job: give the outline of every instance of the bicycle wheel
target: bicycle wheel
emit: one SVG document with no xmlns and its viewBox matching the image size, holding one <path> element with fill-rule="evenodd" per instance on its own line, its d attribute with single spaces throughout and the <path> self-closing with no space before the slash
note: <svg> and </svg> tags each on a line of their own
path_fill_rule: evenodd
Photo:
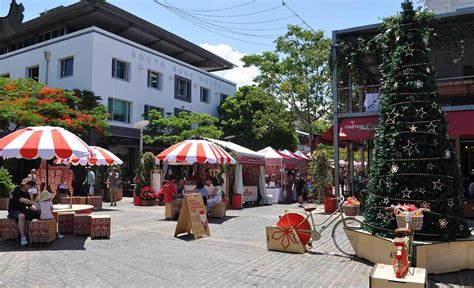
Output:
<svg viewBox="0 0 474 288">
<path fill-rule="evenodd" d="M 311 238 L 311 226 L 306 216 L 299 213 L 293 212 L 288 212 L 282 215 L 276 225 L 277 227 L 284 228 L 294 228 L 297 235 L 303 245 L 308 244 Z"/>
<path fill-rule="evenodd" d="M 358 230 L 362 230 L 363 223 L 355 218 L 346 218 L 338 221 L 334 226 L 332 232 L 332 238 L 337 249 L 344 254 L 348 256 L 355 256 L 355 251 L 350 242 L 348 237 L 345 232 L 344 229 Z"/>
</svg>

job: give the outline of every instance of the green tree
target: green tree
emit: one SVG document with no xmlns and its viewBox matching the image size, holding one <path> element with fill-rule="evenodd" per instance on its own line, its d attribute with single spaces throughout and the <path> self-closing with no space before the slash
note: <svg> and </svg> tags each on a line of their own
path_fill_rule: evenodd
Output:
<svg viewBox="0 0 474 288">
<path fill-rule="evenodd" d="M 289 25 L 286 35 L 279 37 L 276 42 L 276 49 L 272 52 L 264 52 L 260 54 L 248 55 L 242 58 L 245 67 L 254 66 L 260 70 L 260 74 L 254 79 L 265 91 L 274 96 L 292 112 L 292 118 L 302 130 L 306 130 L 310 135 L 310 147 L 312 147 L 313 130 L 312 123 L 326 115 L 331 106 L 330 64 L 330 39 L 326 38 L 321 30 L 315 32 L 303 29 L 299 26 Z"/>
<path fill-rule="evenodd" d="M 173 115 L 168 117 L 163 117 L 159 111 L 155 110 L 152 110 L 147 114 L 150 122 L 148 126 L 147 133 L 143 138 L 145 143 L 150 144 L 159 142 L 166 145 L 172 145 L 195 136 L 199 136 L 218 139 L 223 135 L 223 133 L 220 128 L 215 125 L 218 121 L 218 119 L 208 114 L 192 112 L 181 112 L 177 115 Z"/>
<path fill-rule="evenodd" d="M 297 142 L 296 134 L 290 120 L 289 113 L 285 110 L 283 105 L 279 103 L 271 96 L 258 87 L 252 86 L 243 86 L 233 95 L 225 100 L 219 108 L 220 122 L 225 135 L 236 135 L 231 141 L 254 150 L 259 150 L 271 145 L 274 149 L 283 149 L 296 150 Z"/>
<path fill-rule="evenodd" d="M 319 149 L 312 153 L 311 158 L 309 165 L 309 171 L 314 183 L 313 189 L 308 196 L 313 200 L 317 199 L 319 203 L 323 203 L 327 188 L 331 181 L 330 175 L 331 171 L 330 163 L 326 155 L 323 150 Z"/>
<path fill-rule="evenodd" d="M 60 88 L 53 88 L 46 86 L 31 79 L 19 79 L 13 80 L 5 78 L 0 78 L 0 129 L 7 133 L 29 126 L 47 125 L 63 127 L 82 136 L 89 134 L 92 130 L 99 134 L 103 134 L 104 130 L 109 125 L 107 120 L 108 114 L 104 107 L 100 102 L 100 98 L 87 91 L 66 91 Z"/>
<path fill-rule="evenodd" d="M 463 217 L 463 208 L 464 201 L 461 176 L 456 157 L 447 134 L 447 123 L 439 105 L 436 101 L 435 71 L 429 60 L 429 38 L 432 33 L 433 16 L 429 12 L 421 11 L 414 11 L 412 3 L 406 0 L 402 4 L 403 12 L 399 15 L 385 19 L 381 27 L 382 32 L 376 38 L 381 49 L 382 59 L 381 71 L 382 75 L 380 120 L 377 128 L 374 152 L 374 163 L 370 174 L 368 206 L 364 215 L 368 230 L 379 235 L 393 236 L 393 230 L 398 226 L 392 214 L 386 214 L 383 207 L 393 204 L 402 203 L 414 204 L 432 210 L 425 213 L 422 231 L 415 231 L 415 238 L 438 240 L 449 240 L 469 235 L 468 226 Z"/>
</svg>

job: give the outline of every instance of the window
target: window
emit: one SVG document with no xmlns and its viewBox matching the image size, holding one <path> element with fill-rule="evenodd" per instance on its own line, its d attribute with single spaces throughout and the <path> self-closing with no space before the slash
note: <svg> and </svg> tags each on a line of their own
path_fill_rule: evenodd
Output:
<svg viewBox="0 0 474 288">
<path fill-rule="evenodd" d="M 3 73 L 5 74 L 0 74 L 0 77 L 3 78 L 10 78 L 10 73 Z"/>
<path fill-rule="evenodd" d="M 60 60 L 60 66 L 61 64 L 60 71 L 60 77 L 62 78 L 66 77 L 73 76 L 73 75 L 74 58 L 72 57 L 69 58 L 68 58 Z"/>
<path fill-rule="evenodd" d="M 191 102 L 191 80 L 175 75 L 175 98 L 181 100 L 189 102 Z"/>
<path fill-rule="evenodd" d="M 112 61 L 112 77 L 115 78 L 121 79 L 127 81 L 129 81 L 129 71 L 130 63 L 113 58 Z"/>
<path fill-rule="evenodd" d="M 148 70 L 147 86 L 150 88 L 161 90 L 162 75 L 158 72 L 150 70 Z"/>
<path fill-rule="evenodd" d="M 145 105 L 144 108 L 144 119 L 147 120 L 148 120 L 148 113 L 153 110 L 155 110 L 159 111 L 162 115 L 163 117 L 165 116 L 165 112 L 164 108 L 152 106 L 150 105 Z"/>
<path fill-rule="evenodd" d="M 130 123 L 131 106 L 131 102 L 112 98 L 108 98 L 108 106 L 109 120 L 117 121 L 121 122 Z"/>
<path fill-rule="evenodd" d="M 202 102 L 209 103 L 210 95 L 210 89 L 209 89 L 202 87 L 200 89 L 200 101 Z"/>
<path fill-rule="evenodd" d="M 225 101 L 225 100 L 230 96 L 222 93 L 220 93 L 220 94 L 220 101 L 221 103 Z"/>
<path fill-rule="evenodd" d="M 28 67 L 27 70 L 27 78 L 30 78 L 38 82 L 39 80 L 39 66 L 35 66 L 31 67 Z"/>
<path fill-rule="evenodd" d="M 178 108 L 174 108 L 174 115 L 177 115 L 182 112 L 190 113 L 191 111 L 183 109 Z"/>
</svg>

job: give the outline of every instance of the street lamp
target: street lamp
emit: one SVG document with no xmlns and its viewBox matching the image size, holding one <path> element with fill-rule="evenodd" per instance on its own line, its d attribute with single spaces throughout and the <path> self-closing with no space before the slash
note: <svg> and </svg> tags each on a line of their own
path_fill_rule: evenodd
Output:
<svg viewBox="0 0 474 288">
<path fill-rule="evenodd" d="M 140 155 L 141 155 L 143 151 L 143 130 L 149 123 L 149 121 L 147 120 L 143 120 L 136 122 L 133 126 L 135 129 L 139 129 L 140 131 L 140 151 L 139 149 Z"/>
</svg>

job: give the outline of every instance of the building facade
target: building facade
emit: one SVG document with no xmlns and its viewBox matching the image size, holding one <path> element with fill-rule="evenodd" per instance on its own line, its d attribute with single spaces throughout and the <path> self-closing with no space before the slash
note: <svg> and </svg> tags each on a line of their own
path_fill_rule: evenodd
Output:
<svg viewBox="0 0 474 288">
<path fill-rule="evenodd" d="M 47 11 L 37 18 L 22 24 L 20 29 L 13 34 L 0 36 L 0 76 L 13 78 L 32 78 L 53 87 L 88 90 L 101 97 L 110 114 L 110 125 L 109 132 L 113 135 L 106 140 L 98 137 L 91 137 L 91 144 L 98 144 L 108 148 L 122 157 L 130 168 L 134 168 L 139 145 L 139 130 L 133 128 L 134 123 L 146 118 L 146 113 L 153 109 L 159 110 L 165 116 L 184 111 L 207 113 L 217 117 L 217 109 L 223 99 L 236 91 L 236 84 L 215 75 L 210 72 L 233 68 L 233 64 L 211 53 L 204 49 L 104 1 L 90 0 Z"/>
<path fill-rule="evenodd" d="M 460 10 L 469 9 L 474 9 L 474 0 L 424 0 L 425 7 L 436 14 L 450 13 L 453 12 Z"/>
</svg>

